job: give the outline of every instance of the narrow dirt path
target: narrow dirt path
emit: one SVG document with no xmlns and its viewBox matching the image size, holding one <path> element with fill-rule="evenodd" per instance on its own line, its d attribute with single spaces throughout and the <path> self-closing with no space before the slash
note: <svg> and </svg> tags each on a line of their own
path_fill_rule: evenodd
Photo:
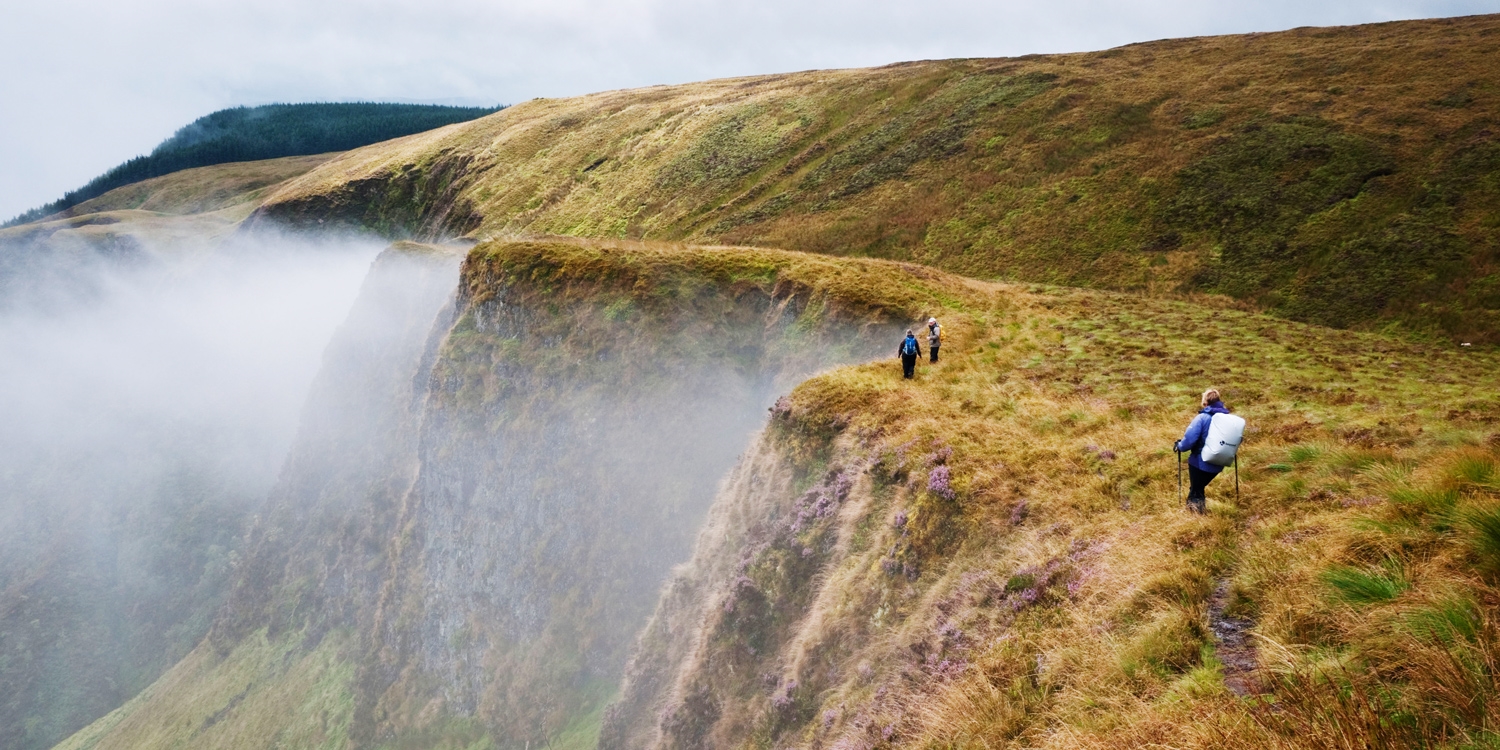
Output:
<svg viewBox="0 0 1500 750">
<path fill-rule="evenodd" d="M 1209 602 L 1209 624 L 1215 638 L 1216 655 L 1223 665 L 1224 679 L 1227 688 L 1236 695 L 1242 697 L 1263 692 L 1263 688 L 1255 674 L 1258 663 L 1257 651 L 1248 630 L 1255 624 L 1250 620 L 1226 616 L 1225 610 L 1229 600 L 1230 580 L 1226 578 L 1220 580 Z"/>
</svg>

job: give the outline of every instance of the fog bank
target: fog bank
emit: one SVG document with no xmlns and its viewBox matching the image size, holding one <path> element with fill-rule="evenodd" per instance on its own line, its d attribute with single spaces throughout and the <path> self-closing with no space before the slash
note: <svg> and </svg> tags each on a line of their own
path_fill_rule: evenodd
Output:
<svg viewBox="0 0 1500 750">
<path fill-rule="evenodd" d="M 371 242 L 264 236 L 198 249 L 135 247 L 129 255 L 51 252 L 34 247 L 0 246 L 6 272 L 0 304 L 0 547 L 0 694 L 22 697 L 0 705 L 0 747 L 45 747 L 129 697 L 202 637 L 234 566 L 244 528 L 272 485 L 297 429 L 297 416 L 333 332 L 343 319 L 379 246 Z"/>
</svg>

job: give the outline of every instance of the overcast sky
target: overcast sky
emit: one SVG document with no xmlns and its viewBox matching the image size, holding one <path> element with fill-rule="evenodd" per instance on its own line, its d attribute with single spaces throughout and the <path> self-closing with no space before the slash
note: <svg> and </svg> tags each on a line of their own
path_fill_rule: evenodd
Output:
<svg viewBox="0 0 1500 750">
<path fill-rule="evenodd" d="M 276 102 L 375 100 L 491 105 L 617 88 L 816 68 L 869 66 L 905 60 L 1093 50 L 1152 39 L 1500 12 L 1500 0 L 1298 0 L 1194 2 L 1190 0 L 741 0 L 267 0 L 234 3 L 213 0 L 0 0 L 0 220 L 49 201 L 130 157 L 147 152 L 181 125 L 221 107 Z"/>
</svg>

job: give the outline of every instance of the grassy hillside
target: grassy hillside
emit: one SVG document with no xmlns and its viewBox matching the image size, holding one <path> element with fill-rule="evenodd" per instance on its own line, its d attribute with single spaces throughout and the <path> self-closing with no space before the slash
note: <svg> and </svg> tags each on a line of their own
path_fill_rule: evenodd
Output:
<svg viewBox="0 0 1500 750">
<path fill-rule="evenodd" d="M 774 408 L 766 434 L 726 483 L 692 560 L 670 583 L 629 667 L 622 700 L 611 710 L 601 748 L 1340 747 L 1486 747 L 1496 733 L 1496 514 L 1500 510 L 1500 362 L 1495 357 L 1307 326 L 1228 309 L 1097 292 L 968 282 L 949 285 L 936 313 L 948 327 L 942 361 L 904 382 L 893 359 L 827 373 L 802 384 Z M 1184 512 L 1170 446 L 1196 410 L 1198 391 L 1215 384 L 1251 426 L 1236 478 L 1228 471 L 1211 486 L 1208 516 Z"/>
<path fill-rule="evenodd" d="M 720 81 L 529 102 L 480 119 L 324 158 L 208 167 L 117 190 L 78 208 L 91 213 L 3 230 L 0 271 L 36 252 L 135 259 L 143 236 L 185 244 L 266 225 L 372 229 L 395 236 L 474 237 L 451 306 L 444 253 L 406 243 L 386 255 L 428 269 L 379 275 L 330 351 L 278 489 L 234 572 L 235 589 L 206 642 L 137 699 L 69 740 L 68 747 L 586 748 L 1355 747 L 1486 747 L 1500 738 L 1500 510 L 1500 279 L 1495 270 L 1500 194 L 1493 59 L 1500 48 L 1500 16 L 1149 43 L 1091 54 L 931 62 Z M 1206 517 L 1182 511 L 1170 446 L 1211 384 L 1252 424 L 1239 472 L 1215 481 Z M 945 321 L 944 360 L 905 382 L 897 373 L 894 332 L 931 315 Z"/>
<path fill-rule="evenodd" d="M 25 275 L 42 265 L 66 266 L 61 260 L 71 258 L 81 265 L 96 261 L 127 264 L 137 262 L 155 252 L 201 252 L 230 236 L 276 186 L 326 161 L 331 154 L 211 166 L 186 170 L 122 187 L 77 205 L 70 213 L 0 230 L 0 290 L 13 283 L 39 284 Z"/>
<path fill-rule="evenodd" d="M 109 211 L 136 210 L 172 215 L 184 215 L 214 212 L 252 202 L 256 204 L 274 187 L 287 180 L 301 175 L 332 158 L 333 153 L 232 163 L 187 169 L 124 186 L 73 206 L 67 213 L 71 216 L 81 216 Z"/>
<path fill-rule="evenodd" d="M 241 568 L 247 588 L 209 643 L 142 698 L 75 737 L 69 747 L 263 747 L 283 728 L 311 747 L 592 745 L 617 667 L 618 631 L 651 596 L 642 568 L 664 572 L 692 528 L 702 483 L 684 475 L 727 422 L 704 407 L 701 362 L 753 362 L 748 328 L 733 322 L 759 294 L 791 295 L 794 323 L 772 349 L 798 358 L 837 343 L 826 320 L 943 318 L 949 334 L 942 361 L 904 382 L 894 358 L 834 369 L 805 381 L 773 407 L 766 430 L 725 483 L 691 561 L 667 586 L 602 729 L 601 747 L 1282 747 L 1462 745 L 1500 727 L 1487 707 L 1462 697 L 1493 690 L 1494 508 L 1500 507 L 1500 363 L 1495 355 L 1296 324 L 1212 303 L 1163 301 L 1115 293 L 974 281 L 913 265 L 760 250 L 579 242 L 481 244 L 466 260 L 461 301 L 426 377 L 380 376 L 428 386 L 416 469 L 397 456 L 372 461 L 417 474 L 363 499 L 372 481 L 304 453 L 284 480 L 303 487 L 261 530 L 290 556 L 252 554 Z M 1232 473 L 1214 482 L 1207 517 L 1182 511 L 1169 447 L 1210 383 L 1251 423 L 1236 499 Z M 1225 649 L 1213 636 L 1229 625 L 1255 634 Z M 675 412 L 650 396 L 670 385 Z M 291 695 L 326 708 L 288 708 Z M 399 409 L 425 403 L 393 392 Z"/>
<path fill-rule="evenodd" d="M 473 119 L 494 112 L 495 108 L 476 108 L 423 105 L 368 103 L 318 103 L 314 104 L 277 104 L 220 110 L 190 123 L 144 156 L 138 156 L 114 168 L 58 200 L 18 216 L 7 225 L 29 222 L 68 210 L 124 186 L 186 169 L 236 162 L 257 161 L 342 151 Z"/>
<path fill-rule="evenodd" d="M 1402 329 L 1477 342 L 1500 342 L 1500 279 L 1494 266 L 1500 220 L 1496 126 L 1500 97 L 1493 75 L 1500 15 L 1155 42 L 1094 53 L 908 63 L 881 68 L 755 77 L 528 102 L 468 124 L 351 152 L 290 183 L 261 209 L 261 217 L 298 223 L 335 220 L 400 235 L 547 233 L 734 243 L 918 261 L 973 276 L 1170 294 L 1195 291 L 1223 293 L 1280 316 L 1331 326 Z"/>
</svg>

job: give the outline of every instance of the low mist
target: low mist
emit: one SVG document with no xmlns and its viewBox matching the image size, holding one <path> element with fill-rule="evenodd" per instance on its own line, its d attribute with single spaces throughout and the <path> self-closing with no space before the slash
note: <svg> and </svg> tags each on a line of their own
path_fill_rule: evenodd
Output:
<svg viewBox="0 0 1500 750">
<path fill-rule="evenodd" d="M 370 241 L 261 236 L 196 250 L 139 248 L 127 258 L 0 246 L 0 252 L 28 258 L 25 264 L 10 263 L 0 306 L 0 547 L 0 692 L 23 698 L 0 706 L 1 747 L 45 747 L 127 698 L 202 638 L 227 583 L 245 526 L 265 499 L 297 430 L 298 415 L 329 339 L 343 320 L 380 245 Z"/>
</svg>

